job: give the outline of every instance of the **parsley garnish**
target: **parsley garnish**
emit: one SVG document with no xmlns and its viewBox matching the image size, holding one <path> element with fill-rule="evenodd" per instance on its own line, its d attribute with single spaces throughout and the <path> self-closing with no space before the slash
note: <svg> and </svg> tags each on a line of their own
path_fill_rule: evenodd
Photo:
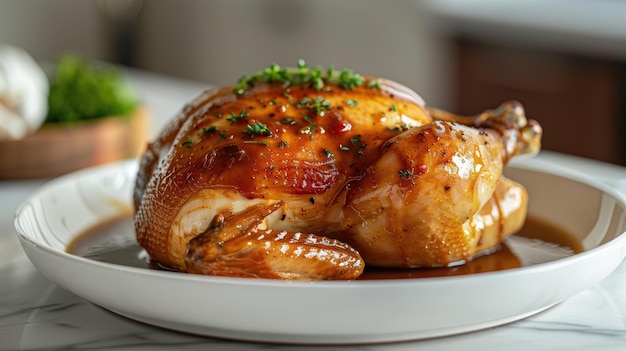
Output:
<svg viewBox="0 0 626 351">
<path fill-rule="evenodd" d="M 312 134 L 317 128 L 317 126 L 312 124 L 310 125 L 309 125 L 300 129 L 300 133 L 303 134 Z"/>
<path fill-rule="evenodd" d="M 244 109 L 238 114 L 236 114 L 232 112 L 230 112 L 230 117 L 226 119 L 232 123 L 230 124 L 233 124 L 239 120 L 244 118 L 248 116 L 247 110 L 245 109 Z"/>
<path fill-rule="evenodd" d="M 185 147 L 190 148 L 193 146 L 193 141 L 191 137 L 189 135 L 183 143 L 182 141 L 181 146 Z"/>
<path fill-rule="evenodd" d="M 376 89 L 381 89 L 380 81 L 378 80 L 371 80 L 368 85 L 369 88 Z"/>
<path fill-rule="evenodd" d="M 281 124 L 287 124 L 292 125 L 297 123 L 298 122 L 294 119 L 289 117 L 281 120 L 280 121 Z"/>
<path fill-rule="evenodd" d="M 264 124 L 260 122 L 256 122 L 255 124 L 251 125 L 247 125 L 247 126 L 243 131 L 244 133 L 249 134 L 252 136 L 259 135 L 267 136 L 271 136 L 272 134 L 271 130 Z"/>
<path fill-rule="evenodd" d="M 344 69 L 340 71 L 335 70 L 333 66 L 329 66 L 325 72 L 321 67 L 312 68 L 308 66 L 304 60 L 299 60 L 296 68 L 281 68 L 278 64 L 273 64 L 261 71 L 249 76 L 244 74 L 237 82 L 233 89 L 233 93 L 237 95 L 241 95 L 245 94 L 247 88 L 259 82 L 272 83 L 278 82 L 287 87 L 294 85 L 306 85 L 318 91 L 329 91 L 330 87 L 326 84 L 338 84 L 342 89 L 350 90 L 365 84 L 365 78 L 349 69 Z M 380 84 L 376 79 L 369 82 L 369 88 L 380 88 Z"/>
<path fill-rule="evenodd" d="M 270 146 L 269 145 L 267 142 L 259 140 L 244 140 L 243 142 L 246 144 L 257 144 L 266 146 Z"/>
<path fill-rule="evenodd" d="M 401 132 L 406 131 L 411 128 L 405 123 L 403 122 L 399 125 L 401 126 L 398 126 L 387 128 L 387 130 L 395 132 Z"/>
<path fill-rule="evenodd" d="M 315 113 L 315 114 L 319 115 L 323 113 L 323 111 L 327 111 L 330 110 L 330 101 L 324 99 L 320 96 L 316 97 L 318 98 L 315 98 L 313 103 L 310 107 Z"/>
<path fill-rule="evenodd" d="M 314 99 L 309 98 L 311 97 L 306 97 L 295 103 L 295 107 L 299 108 L 303 106 L 309 108 L 311 108 L 313 112 L 317 115 L 321 115 L 325 111 L 330 110 L 330 101 L 325 99 L 319 96 Z"/>
<path fill-rule="evenodd" d="M 354 89 L 357 86 L 362 86 L 365 80 L 361 75 L 355 73 L 351 70 L 345 69 L 340 72 L 338 79 L 338 83 L 343 89 L 350 90 Z"/>
<path fill-rule="evenodd" d="M 414 169 L 402 169 L 398 171 L 399 175 L 402 179 L 408 180 L 412 178 L 414 175 Z"/>
<path fill-rule="evenodd" d="M 273 64 L 269 66 L 269 67 L 262 71 L 262 79 L 266 82 L 279 82 L 283 81 L 287 78 L 286 71 L 282 69 L 276 64 Z"/>
<path fill-rule="evenodd" d="M 295 104 L 296 107 L 299 108 L 303 106 L 309 106 L 310 104 L 313 100 L 309 97 L 304 97 L 304 98 L 297 102 Z"/>
<path fill-rule="evenodd" d="M 217 131 L 217 127 L 213 125 L 208 127 L 202 128 L 198 134 L 200 136 L 207 134 L 209 134 Z"/>
</svg>

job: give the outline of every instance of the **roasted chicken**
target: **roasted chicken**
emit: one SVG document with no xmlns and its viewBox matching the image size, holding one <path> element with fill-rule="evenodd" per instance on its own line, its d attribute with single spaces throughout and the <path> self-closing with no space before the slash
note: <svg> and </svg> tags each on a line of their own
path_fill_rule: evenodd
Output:
<svg viewBox="0 0 626 351">
<path fill-rule="evenodd" d="M 341 71 L 313 69 L 301 64 L 298 68 L 284 69 L 275 65 L 257 74 L 243 78 L 235 85 L 206 92 L 184 108 L 149 146 L 141 160 L 134 193 L 136 238 L 155 262 L 172 269 L 199 274 L 305 280 L 356 279 L 367 266 L 392 267 L 437 267 L 461 264 L 495 249 L 504 237 L 521 228 L 526 216 L 527 194 L 522 186 L 502 176 L 503 167 L 515 155 L 536 153 L 540 149 L 541 128 L 537 122 L 526 119 L 520 103 L 506 102 L 501 107 L 467 118 L 429 107 L 409 88 L 387 80 L 361 76 L 348 70 Z"/>
</svg>

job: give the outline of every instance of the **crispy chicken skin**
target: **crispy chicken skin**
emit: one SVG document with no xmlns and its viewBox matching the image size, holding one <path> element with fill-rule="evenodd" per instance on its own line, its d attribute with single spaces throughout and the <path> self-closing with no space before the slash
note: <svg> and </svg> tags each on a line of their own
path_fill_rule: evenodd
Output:
<svg viewBox="0 0 626 351">
<path fill-rule="evenodd" d="M 341 80 L 332 80 L 330 70 L 325 79 L 294 83 L 280 79 L 248 80 L 245 85 L 219 88 L 206 92 L 186 106 L 148 147 L 141 160 L 134 193 L 136 238 L 158 264 L 185 272 L 215 275 L 309 280 L 358 278 L 366 265 L 394 267 L 428 267 L 458 264 L 497 246 L 504 237 L 520 229 L 526 215 L 527 194 L 522 186 L 502 177 L 502 169 L 513 155 L 538 152 L 541 129 L 535 121 L 527 121 L 519 103 L 505 103 L 498 109 L 467 118 L 426 107 L 422 99 L 410 89 L 387 80 L 356 76 L 359 84 L 343 84 Z"/>
</svg>

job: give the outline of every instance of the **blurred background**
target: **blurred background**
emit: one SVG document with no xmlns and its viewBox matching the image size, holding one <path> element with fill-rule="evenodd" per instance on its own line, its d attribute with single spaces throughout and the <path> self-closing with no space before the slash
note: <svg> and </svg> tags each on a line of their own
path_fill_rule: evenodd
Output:
<svg viewBox="0 0 626 351">
<path fill-rule="evenodd" d="M 314 66 L 350 68 L 360 73 L 389 78 L 411 87 L 423 96 L 428 104 L 462 114 L 474 114 L 497 106 L 505 100 L 517 99 L 525 106 L 527 116 L 539 120 L 545 131 L 544 148 L 622 165 L 626 164 L 626 144 L 624 120 L 624 62 L 626 58 L 626 0 L 528 0 L 524 1 L 458 0 L 421 1 L 417 0 L 184 0 L 0 0 L 0 41 L 23 48 L 39 61 L 50 61 L 68 53 L 179 78 L 219 85 L 233 84 L 242 73 L 257 71 L 273 63 L 292 67 L 301 57 Z"/>
</svg>

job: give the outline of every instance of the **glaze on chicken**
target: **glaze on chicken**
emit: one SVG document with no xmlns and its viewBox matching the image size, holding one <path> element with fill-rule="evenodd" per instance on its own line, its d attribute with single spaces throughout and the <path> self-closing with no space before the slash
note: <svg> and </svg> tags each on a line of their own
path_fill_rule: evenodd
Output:
<svg viewBox="0 0 626 351">
<path fill-rule="evenodd" d="M 363 77 L 350 71 L 323 71 L 302 65 L 295 69 L 273 67 L 251 77 L 243 77 L 237 85 L 208 91 L 186 106 L 148 147 L 140 164 L 134 195 L 136 238 L 155 262 L 178 271 L 213 275 L 303 280 L 356 279 L 367 266 L 392 267 L 434 267 L 460 264 L 496 248 L 503 238 L 520 229 L 526 217 L 527 195 L 522 186 L 502 176 L 503 168 L 514 155 L 537 153 L 540 147 L 541 127 L 534 121 L 526 119 L 520 103 L 506 102 L 500 107 L 468 118 L 427 107 L 414 91 L 388 80 Z"/>
</svg>

